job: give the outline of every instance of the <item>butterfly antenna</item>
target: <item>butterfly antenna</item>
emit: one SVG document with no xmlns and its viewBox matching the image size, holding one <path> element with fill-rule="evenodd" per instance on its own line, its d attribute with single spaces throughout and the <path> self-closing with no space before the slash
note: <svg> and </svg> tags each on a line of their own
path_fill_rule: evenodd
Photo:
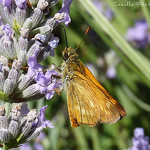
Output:
<svg viewBox="0 0 150 150">
<path fill-rule="evenodd" d="M 90 27 L 88 27 L 82 40 L 79 44 L 75 50 L 76 51 L 81 45 L 85 39 L 87 34 L 89 31 Z"/>
</svg>

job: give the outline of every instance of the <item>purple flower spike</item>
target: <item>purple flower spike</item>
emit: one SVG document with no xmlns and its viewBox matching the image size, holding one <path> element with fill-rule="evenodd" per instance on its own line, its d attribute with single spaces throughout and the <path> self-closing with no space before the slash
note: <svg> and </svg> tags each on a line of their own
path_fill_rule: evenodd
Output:
<svg viewBox="0 0 150 150">
<path fill-rule="evenodd" d="M 61 23 L 63 23 L 61 22 L 65 23 L 66 27 L 71 21 L 71 19 L 69 15 L 70 10 L 70 6 L 72 2 L 72 0 L 63 0 L 62 7 L 59 11 L 58 13 L 64 13 L 64 19 L 58 22 Z"/>
<path fill-rule="evenodd" d="M 133 144 L 133 147 L 129 148 L 129 150 L 149 150 L 149 137 L 144 137 L 144 129 L 142 128 L 137 128 L 134 130 L 134 134 L 135 138 L 134 136 L 132 140 Z"/>
<path fill-rule="evenodd" d="M 111 79 L 115 78 L 116 76 L 116 68 L 114 67 L 108 67 L 106 74 L 107 77 Z"/>
<path fill-rule="evenodd" d="M 136 22 L 134 27 L 128 28 L 126 36 L 126 38 L 128 41 L 136 44 L 135 46 L 138 48 L 142 47 L 140 48 L 142 48 L 146 47 L 149 42 L 150 36 L 148 32 L 148 24 L 145 20 L 141 20 Z"/>
<path fill-rule="evenodd" d="M 26 7 L 27 0 L 15 0 L 15 2 L 18 8 L 23 9 Z"/>
<path fill-rule="evenodd" d="M 35 55 L 36 55 L 35 53 L 33 56 L 28 59 L 28 64 L 29 68 L 28 71 L 28 75 L 32 78 L 38 75 L 38 72 L 39 74 L 42 70 L 42 67 L 39 63 L 38 65 L 37 60 Z"/>
<path fill-rule="evenodd" d="M 46 119 L 45 118 L 45 111 L 48 106 L 47 104 L 45 107 L 44 105 L 44 107 L 40 109 L 39 120 L 40 118 L 40 124 L 41 122 L 40 126 L 42 126 L 44 128 L 49 127 L 50 128 L 54 128 L 54 127 L 50 121 Z"/>
<path fill-rule="evenodd" d="M 134 131 L 134 135 L 136 138 L 140 137 L 144 137 L 144 129 L 142 128 L 136 128 Z"/>
<path fill-rule="evenodd" d="M 12 1 L 13 0 L 0 0 L 0 3 L 5 7 L 9 7 Z"/>
</svg>

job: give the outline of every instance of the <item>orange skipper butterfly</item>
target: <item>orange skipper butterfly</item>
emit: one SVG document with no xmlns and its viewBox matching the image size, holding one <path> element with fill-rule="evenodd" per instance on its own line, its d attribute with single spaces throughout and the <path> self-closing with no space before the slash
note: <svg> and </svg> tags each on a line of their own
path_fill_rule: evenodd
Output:
<svg viewBox="0 0 150 150">
<path fill-rule="evenodd" d="M 95 78 L 93 75 L 85 65 L 78 59 L 78 55 L 74 49 L 70 48 L 67 48 L 63 51 L 62 56 L 64 61 L 61 65 L 60 67 L 61 73 L 61 77 L 63 84 L 63 86 L 66 92 L 67 96 L 68 110 L 71 123 L 72 127 L 77 127 L 82 124 L 93 126 L 97 125 L 99 123 L 104 123 L 111 124 L 115 123 L 121 119 L 125 116 L 126 116 L 126 112 L 119 102 L 116 101 L 104 88 Z"/>
</svg>

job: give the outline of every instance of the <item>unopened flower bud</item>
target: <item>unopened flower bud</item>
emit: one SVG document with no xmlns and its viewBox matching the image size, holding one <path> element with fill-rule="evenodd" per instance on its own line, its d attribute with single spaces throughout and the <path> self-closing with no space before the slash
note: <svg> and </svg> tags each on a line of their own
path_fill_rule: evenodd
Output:
<svg viewBox="0 0 150 150">
<path fill-rule="evenodd" d="M 7 143 L 10 139 L 10 134 L 8 130 L 3 128 L 1 129 L 0 130 L 0 141 L 4 142 L 2 143 Z"/>
<path fill-rule="evenodd" d="M 14 82 L 14 81 L 10 80 L 12 79 L 7 78 L 4 83 L 4 93 L 8 95 L 10 95 L 13 91 L 15 87 Z M 16 82 L 17 81 L 15 81 L 15 82 Z"/>
<path fill-rule="evenodd" d="M 4 128 L 7 129 L 8 127 L 8 120 L 6 116 L 5 115 L 5 108 L 2 106 L 0 106 L 0 129 Z"/>
</svg>

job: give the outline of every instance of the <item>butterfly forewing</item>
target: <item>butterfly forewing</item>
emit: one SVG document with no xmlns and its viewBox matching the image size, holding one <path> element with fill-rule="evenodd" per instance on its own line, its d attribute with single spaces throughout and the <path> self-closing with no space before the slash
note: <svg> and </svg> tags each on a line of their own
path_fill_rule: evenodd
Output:
<svg viewBox="0 0 150 150">
<path fill-rule="evenodd" d="M 97 82 L 95 85 L 94 81 L 96 80 L 93 75 L 92 80 L 86 76 L 88 75 L 85 76 L 79 72 L 75 71 L 73 79 L 71 80 L 67 90 L 68 106 L 69 113 L 72 124 L 72 126 L 77 126 L 81 124 L 86 124 L 90 126 L 95 126 L 98 122 L 105 123 L 109 123 L 111 124 L 116 122 L 125 115 L 125 112 L 122 106 L 108 94 L 108 91 L 106 94 L 106 90 Z M 90 71 L 87 73 L 91 73 Z"/>
</svg>

